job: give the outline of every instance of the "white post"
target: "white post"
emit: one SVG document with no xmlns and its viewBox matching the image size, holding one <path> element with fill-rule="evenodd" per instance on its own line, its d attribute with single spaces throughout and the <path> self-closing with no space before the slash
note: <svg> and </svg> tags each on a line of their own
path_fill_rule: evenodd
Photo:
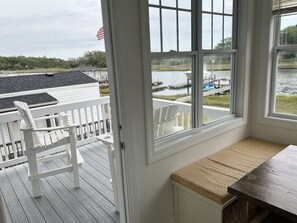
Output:
<svg viewBox="0 0 297 223">
<path fill-rule="evenodd" d="M 34 146 L 33 136 L 32 129 L 25 129 L 23 130 L 24 136 L 24 138 L 26 138 L 25 144 L 26 146 L 26 150 L 25 154 L 26 154 L 28 160 L 29 170 L 29 176 L 33 177 L 33 179 L 31 181 L 32 187 L 33 197 L 37 197 L 41 196 L 41 183 L 40 179 L 34 179 L 34 175 L 35 176 L 39 174 L 39 169 L 37 161 L 37 158 L 35 153 L 32 153 L 32 149 Z"/>
<path fill-rule="evenodd" d="M 77 147 L 76 143 L 75 128 L 77 127 L 73 127 L 69 129 L 70 144 L 71 156 L 73 172 L 73 176 L 74 186 L 75 188 L 79 188 L 80 187 L 79 180 L 78 166 L 77 155 L 76 147 Z"/>
</svg>

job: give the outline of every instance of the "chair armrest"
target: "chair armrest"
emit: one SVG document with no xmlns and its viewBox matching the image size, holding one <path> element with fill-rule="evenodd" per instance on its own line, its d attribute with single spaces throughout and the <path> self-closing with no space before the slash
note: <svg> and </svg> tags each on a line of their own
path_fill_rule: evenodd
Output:
<svg viewBox="0 0 297 223">
<path fill-rule="evenodd" d="M 52 127 L 44 128 L 40 128 L 32 129 L 33 132 L 44 131 L 51 131 L 64 129 L 64 130 L 72 128 L 76 128 L 78 126 L 76 125 L 68 125 L 66 126 L 60 126 Z"/>
</svg>

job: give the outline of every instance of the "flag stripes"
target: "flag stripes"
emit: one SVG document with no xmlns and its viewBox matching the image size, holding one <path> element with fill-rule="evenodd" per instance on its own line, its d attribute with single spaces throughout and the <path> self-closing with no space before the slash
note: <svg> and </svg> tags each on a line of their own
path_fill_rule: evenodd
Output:
<svg viewBox="0 0 297 223">
<path fill-rule="evenodd" d="M 96 36 L 98 40 L 100 40 L 104 39 L 104 30 L 102 26 L 97 32 L 97 35 Z"/>
</svg>

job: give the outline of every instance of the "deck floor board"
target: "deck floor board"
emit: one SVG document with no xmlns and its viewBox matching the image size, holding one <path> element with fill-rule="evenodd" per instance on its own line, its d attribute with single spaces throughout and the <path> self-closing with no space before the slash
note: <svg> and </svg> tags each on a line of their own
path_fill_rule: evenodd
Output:
<svg viewBox="0 0 297 223">
<path fill-rule="evenodd" d="M 8 223 L 39 222 L 88 222 L 119 223 L 119 214 L 115 211 L 114 200 L 111 183 L 109 182 L 110 174 L 107 150 L 103 143 L 95 142 L 79 148 L 81 154 L 85 161 L 79 171 L 80 179 L 80 188 L 74 189 L 71 172 L 48 177 L 42 180 L 42 196 L 38 198 L 32 198 L 31 184 L 28 180 L 27 175 L 28 166 L 27 163 L 22 164 L 12 167 L 0 171 L 0 193 L 2 194 L 6 219 Z M 47 170 L 52 168 L 61 167 L 65 160 L 58 160 L 54 161 L 50 161 L 40 165 L 41 170 Z"/>
</svg>

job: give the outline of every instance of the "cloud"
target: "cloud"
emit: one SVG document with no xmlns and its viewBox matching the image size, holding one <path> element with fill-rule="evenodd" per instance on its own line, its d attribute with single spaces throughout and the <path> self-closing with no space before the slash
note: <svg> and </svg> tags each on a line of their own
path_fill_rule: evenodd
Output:
<svg viewBox="0 0 297 223">
<path fill-rule="evenodd" d="M 48 56 L 53 56 L 66 59 L 72 57 L 82 56 L 85 51 L 92 50 L 104 50 L 103 41 L 96 40 L 96 31 L 102 26 L 101 9 L 100 1 L 96 0 L 87 0 L 83 1 L 77 0 L 30 0 L 26 1 L 18 0 L 0 1 L 0 25 L 1 29 L 0 36 L 0 51 L 1 55 L 17 55 Z"/>
</svg>

